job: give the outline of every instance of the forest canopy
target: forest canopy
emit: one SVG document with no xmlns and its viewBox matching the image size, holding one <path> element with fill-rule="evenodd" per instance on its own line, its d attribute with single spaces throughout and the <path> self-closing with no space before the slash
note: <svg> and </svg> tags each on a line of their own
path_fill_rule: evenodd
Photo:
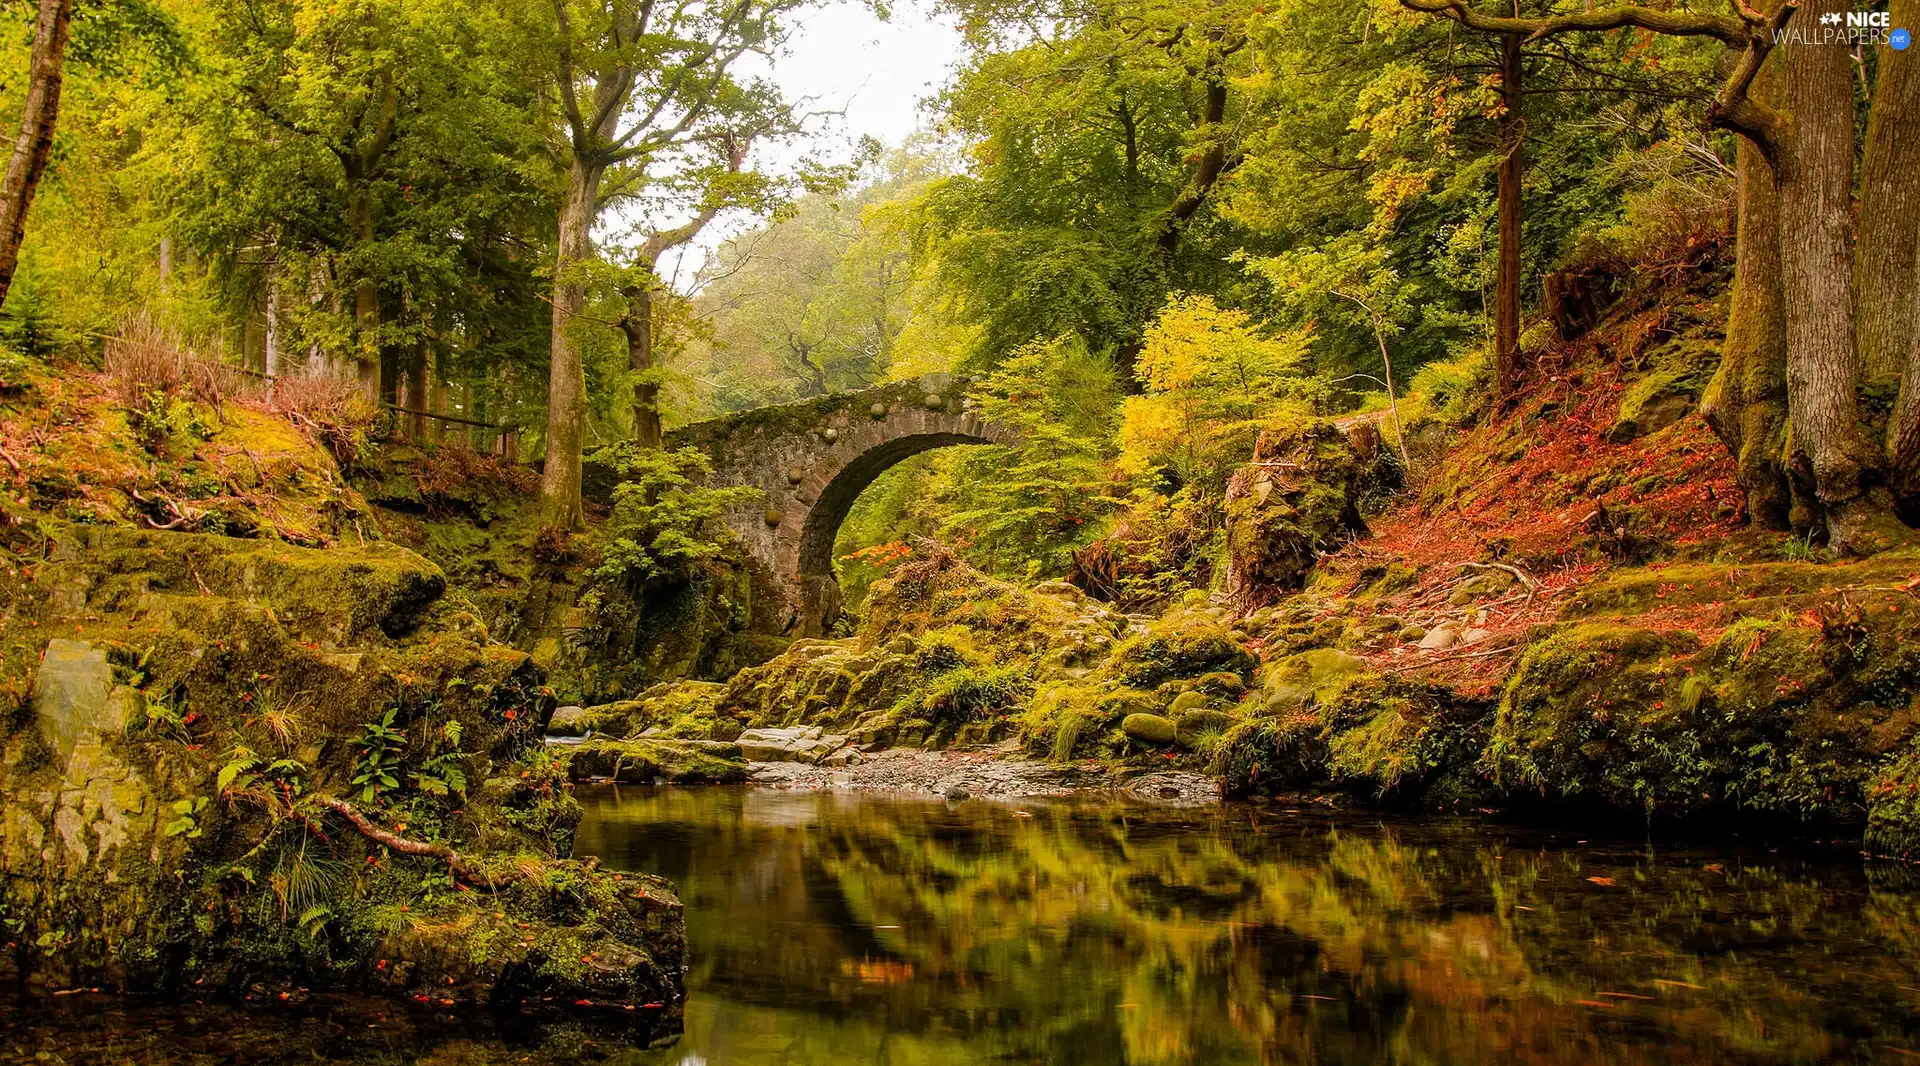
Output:
<svg viewBox="0 0 1920 1066">
<path fill-rule="evenodd" d="M 973 527 L 976 562 L 1006 573 L 1062 573 L 1078 548 L 1203 518 L 1263 427 L 1391 409 L 1389 457 L 1406 466 L 1410 431 L 1500 415 L 1620 286 L 1737 261 L 1725 358 L 1705 405 L 1736 457 L 1754 521 L 1869 551 L 1913 514 L 1920 417 L 1912 337 L 1888 333 L 1914 299 L 1913 74 L 1881 39 L 1835 50 L 1772 43 L 1833 5 L 1701 13 L 1535 1 L 1492 13 L 1454 0 L 1103 0 L 936 4 L 913 12 L 958 26 L 964 54 L 908 143 L 815 152 L 832 118 L 769 79 L 806 0 L 740 0 L 661 7 L 644 0 L 567 0 L 550 6 L 429 0 L 50 0 L 6 5 L 11 48 L 3 104 L 46 138 L 10 173 L 9 208 L 22 216 L 3 314 L 6 339 L 27 354 L 93 346 L 135 323 L 263 378 L 343 381 L 424 436 L 463 420 L 462 436 L 540 463 L 551 521 L 579 524 L 583 457 L 620 440 L 658 448 L 666 428 L 702 417 L 942 372 L 972 374 L 977 403 L 1028 429 L 1015 454 L 933 454 L 890 472 L 854 513 L 840 553 Z M 1857 186 L 1864 210 L 1820 243 L 1780 224 Z M 1185 556 L 1162 538 L 1133 548 L 1176 570 Z M 660 275 L 667 255 L 705 261 L 672 285 Z M 1007 540 L 976 518 L 1048 524 Z M 1825 300 L 1844 305 L 1844 323 L 1796 311 Z"/>
</svg>

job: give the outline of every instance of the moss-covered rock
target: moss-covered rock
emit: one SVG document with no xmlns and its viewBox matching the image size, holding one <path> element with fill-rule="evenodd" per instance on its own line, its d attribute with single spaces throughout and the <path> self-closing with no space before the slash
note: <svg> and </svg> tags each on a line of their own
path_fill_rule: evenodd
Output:
<svg viewBox="0 0 1920 1066">
<path fill-rule="evenodd" d="M 1176 719 L 1176 742 L 1182 749 L 1206 755 L 1225 734 L 1240 723 L 1241 717 L 1227 711 L 1204 708 L 1185 712 Z"/>
<path fill-rule="evenodd" d="M 1143 713 L 1134 713 L 1126 716 L 1121 723 L 1121 731 L 1129 738 L 1142 743 L 1163 747 L 1174 743 L 1176 732 L 1174 720 L 1159 715 Z"/>
<path fill-rule="evenodd" d="M 1178 609 L 1152 623 L 1146 632 L 1121 643 L 1103 670 L 1127 685 L 1148 688 L 1176 678 L 1196 678 L 1216 672 L 1232 673 L 1244 680 L 1251 677 L 1258 663 L 1250 651 L 1236 638 L 1222 620 L 1201 609 Z"/>
<path fill-rule="evenodd" d="M 276 623 L 300 638 L 340 645 L 405 636 L 415 629 L 446 588 L 444 575 L 431 563 L 405 548 L 375 541 L 355 548 L 312 549 L 271 541 L 102 527 L 64 527 L 56 537 L 50 565 L 40 569 L 36 577 L 70 611 L 145 617 L 160 625 L 191 625 L 202 612 L 193 601 L 223 600 L 251 605 L 269 611 Z"/>
<path fill-rule="evenodd" d="M 1366 659 L 1331 648 L 1317 648 L 1301 652 L 1268 664 L 1261 671 L 1263 705 L 1268 713 L 1281 713 L 1293 710 L 1311 699 L 1324 700 L 1332 696 L 1343 684 L 1369 671 Z"/>
<path fill-rule="evenodd" d="M 1298 713 L 1246 722 L 1224 735 L 1215 748 L 1210 770 L 1221 777 L 1224 794 L 1231 798 L 1308 788 L 1326 779 L 1327 750 L 1319 720 L 1313 714 Z"/>
<path fill-rule="evenodd" d="M 1839 598 L 1794 615 L 1742 618 L 1704 647 L 1691 636 L 1594 623 L 1573 626 L 1530 648 L 1505 690 L 1484 763 L 1502 786 L 1677 815 L 1713 809 L 1772 813 L 1810 824 L 1856 823 L 1864 810 L 1878 838 L 1891 843 L 1904 821 L 1901 758 L 1915 734 L 1913 700 L 1920 691 L 1920 660 L 1912 614 L 1899 608 L 1868 611 Z"/>
<path fill-rule="evenodd" d="M 1225 499 L 1227 555 L 1226 592 L 1240 605 L 1254 608 L 1303 585 L 1322 547 L 1333 542 L 1342 531 L 1363 529 L 1356 506 L 1360 464 L 1346 435 L 1330 423 L 1316 421 L 1299 426 L 1261 431 L 1251 463 L 1239 469 L 1229 481 Z"/>
</svg>

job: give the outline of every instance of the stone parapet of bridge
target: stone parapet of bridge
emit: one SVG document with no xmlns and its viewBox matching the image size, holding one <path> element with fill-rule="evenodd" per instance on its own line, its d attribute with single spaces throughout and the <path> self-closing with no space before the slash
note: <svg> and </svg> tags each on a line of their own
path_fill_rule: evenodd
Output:
<svg viewBox="0 0 1920 1066">
<path fill-rule="evenodd" d="M 754 486 L 763 494 L 757 503 L 731 511 L 726 520 L 752 558 L 793 609 L 790 631 L 797 636 L 817 636 L 831 628 L 841 609 L 832 553 L 838 530 L 856 499 L 880 474 L 906 458 L 934 448 L 964 444 L 1009 444 L 1015 435 L 979 418 L 967 401 L 968 379 L 939 374 L 862 390 L 753 409 L 681 427 L 667 434 L 668 447 L 698 447 L 711 458 L 713 484 Z"/>
</svg>

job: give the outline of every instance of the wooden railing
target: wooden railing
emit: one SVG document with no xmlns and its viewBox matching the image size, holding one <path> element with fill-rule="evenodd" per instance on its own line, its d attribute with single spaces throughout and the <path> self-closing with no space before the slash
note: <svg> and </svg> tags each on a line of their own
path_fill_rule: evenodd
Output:
<svg viewBox="0 0 1920 1066">
<path fill-rule="evenodd" d="M 516 448 L 516 433 L 512 427 L 463 417 L 417 409 L 383 401 L 382 408 L 389 418 L 381 420 L 387 423 L 375 434 L 376 439 L 387 439 L 397 427 L 398 416 L 405 415 L 417 419 L 427 419 L 468 427 L 494 431 L 495 435 L 489 453 L 505 459 L 510 462 L 517 461 Z"/>
</svg>

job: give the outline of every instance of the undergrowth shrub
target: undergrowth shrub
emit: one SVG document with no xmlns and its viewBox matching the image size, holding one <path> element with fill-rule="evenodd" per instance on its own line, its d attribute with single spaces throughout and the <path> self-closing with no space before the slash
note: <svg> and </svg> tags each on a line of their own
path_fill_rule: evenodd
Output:
<svg viewBox="0 0 1920 1066">
<path fill-rule="evenodd" d="M 1403 417 L 1411 424 L 1430 417 L 1448 425 L 1457 426 L 1473 421 L 1485 408 L 1487 398 L 1491 395 L 1492 369 L 1483 348 L 1473 346 L 1448 358 L 1429 362 L 1419 369 L 1408 384 L 1408 402 L 1403 405 Z"/>
<path fill-rule="evenodd" d="M 376 408 L 361 395 L 357 382 L 325 374 L 291 373 L 268 380 L 200 352 L 182 335 L 143 311 L 129 316 L 105 345 L 104 368 L 117 399 L 134 417 L 137 429 L 148 438 L 149 447 L 174 430 L 178 405 L 199 404 L 218 421 L 227 402 L 241 402 L 265 412 L 282 416 L 308 431 L 345 468 L 350 469 L 365 455 Z"/>
</svg>

